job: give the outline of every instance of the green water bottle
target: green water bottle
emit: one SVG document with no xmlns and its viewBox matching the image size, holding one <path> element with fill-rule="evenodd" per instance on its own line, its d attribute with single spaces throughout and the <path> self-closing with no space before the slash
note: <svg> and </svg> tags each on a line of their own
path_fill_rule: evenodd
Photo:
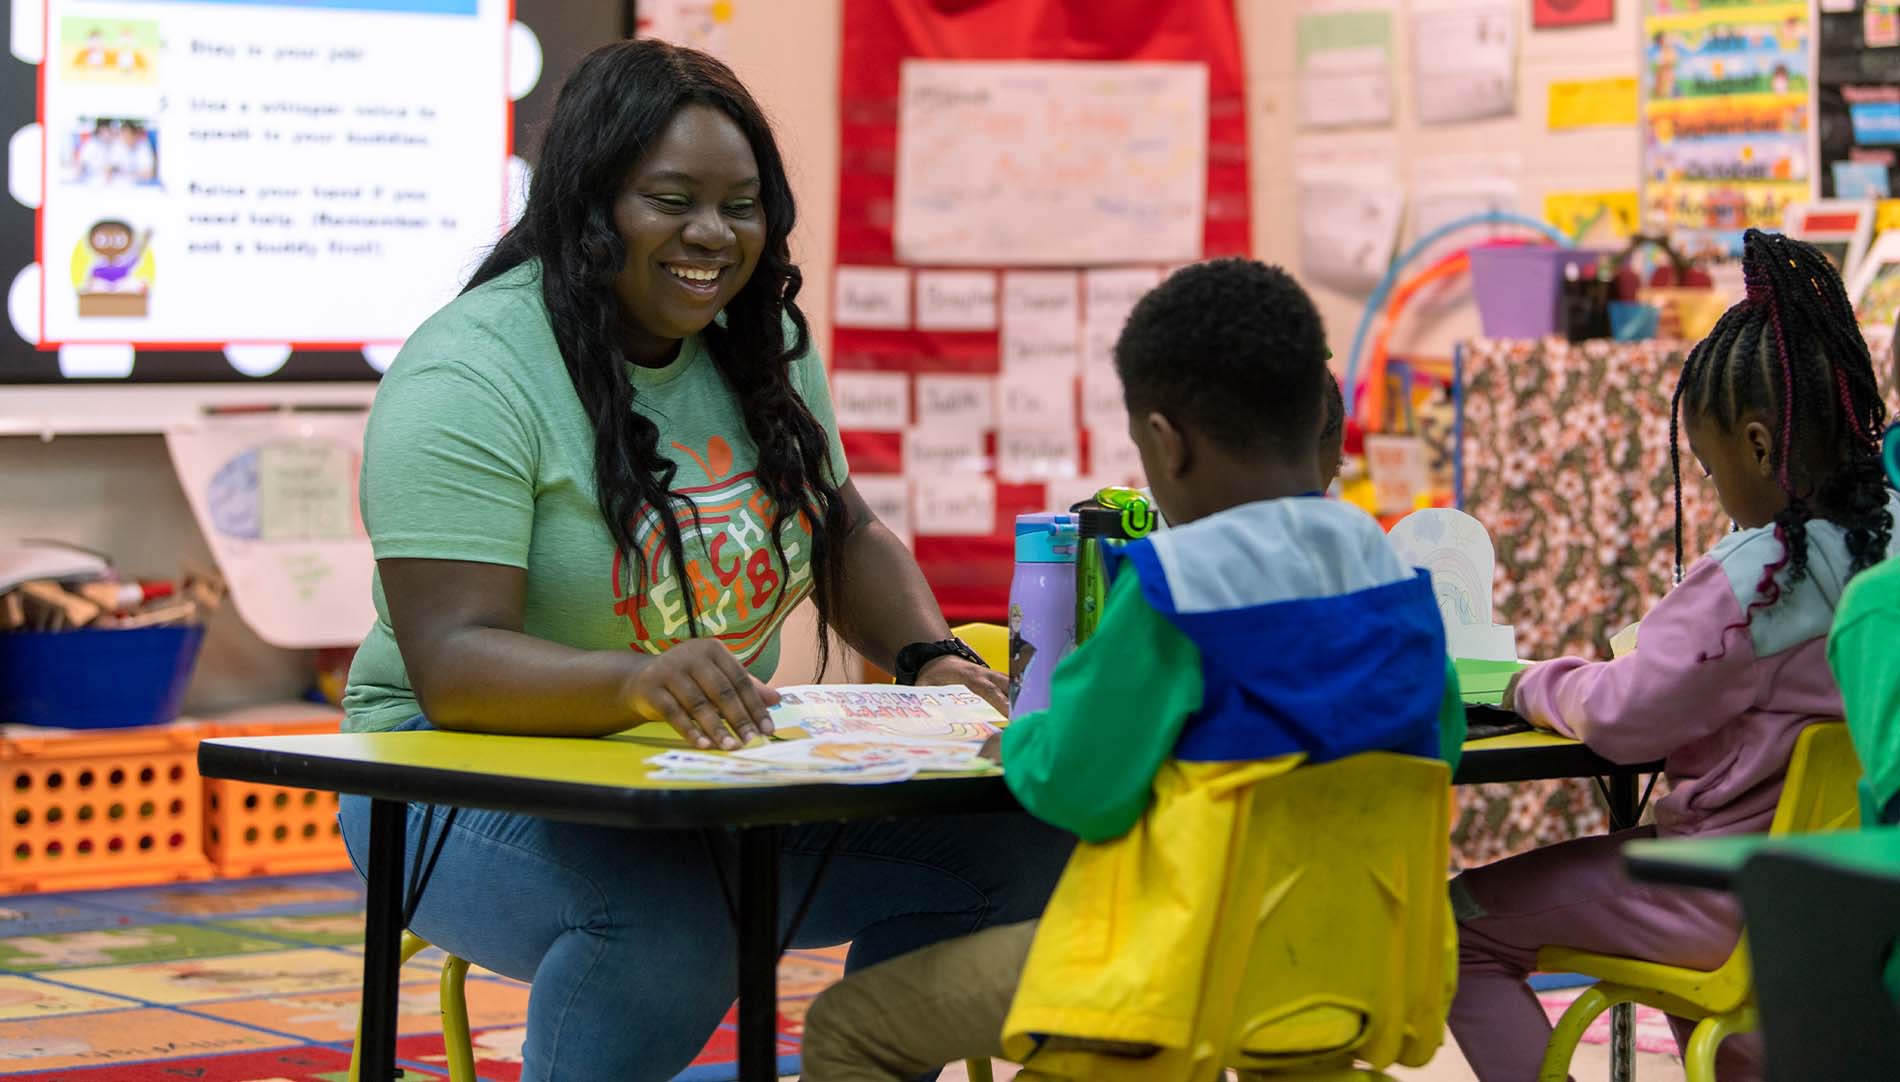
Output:
<svg viewBox="0 0 1900 1082">
<path fill-rule="evenodd" d="M 1079 542 L 1075 568 L 1075 642 L 1079 646 L 1092 635 L 1106 601 L 1107 585 L 1102 544 L 1119 544 L 1145 537 L 1156 526 L 1156 515 L 1147 498 L 1133 488 L 1109 487 L 1098 491 L 1094 497 L 1074 506 L 1071 511 L 1077 516 Z"/>
</svg>

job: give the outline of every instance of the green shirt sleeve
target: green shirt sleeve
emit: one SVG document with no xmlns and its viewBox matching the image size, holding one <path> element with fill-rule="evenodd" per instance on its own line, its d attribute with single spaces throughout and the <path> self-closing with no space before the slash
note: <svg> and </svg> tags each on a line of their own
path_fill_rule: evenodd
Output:
<svg viewBox="0 0 1900 1082">
<path fill-rule="evenodd" d="M 1826 651 L 1842 695 L 1846 722 L 1862 766 L 1863 823 L 1877 823 L 1880 811 L 1900 792 L 1900 646 L 1900 561 L 1897 557 L 1863 573 L 1851 583 L 1838 610 Z"/>
<path fill-rule="evenodd" d="M 1110 840 L 1129 831 L 1148 807 L 1154 777 L 1173 750 L 1186 719 L 1202 706 L 1203 679 L 1198 649 L 1142 596 L 1137 574 L 1128 567 L 1111 587 L 1096 634 L 1058 665 L 1053 675 L 1051 708 L 1014 721 L 1002 735 L 1005 780 L 1025 810 L 1092 843 Z"/>
<path fill-rule="evenodd" d="M 1444 694 L 1440 705 L 1439 720 L 1441 756 L 1455 775 L 1461 760 L 1462 749 L 1467 733 L 1467 720 L 1458 677 L 1454 663 L 1448 656 L 1446 663 L 1446 680 Z"/>
<path fill-rule="evenodd" d="M 454 363 L 429 363 L 405 370 L 398 366 L 379 390 L 367 424 L 359 490 L 362 517 L 377 559 L 399 558 L 461 560 L 526 568 L 533 529 L 537 444 L 529 424 L 501 391 L 472 371 Z"/>
</svg>

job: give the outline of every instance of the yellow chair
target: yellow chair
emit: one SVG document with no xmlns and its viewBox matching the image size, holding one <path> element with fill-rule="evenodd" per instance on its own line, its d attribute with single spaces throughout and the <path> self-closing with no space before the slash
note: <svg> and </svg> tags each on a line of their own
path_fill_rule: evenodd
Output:
<svg viewBox="0 0 1900 1082">
<path fill-rule="evenodd" d="M 1456 975 L 1455 938 L 1446 888 L 1449 840 L 1449 771 L 1442 762 L 1386 753 L 1368 753 L 1321 765 L 1301 767 L 1253 784 L 1235 818 L 1228 861 L 1187 1042 L 1143 1057 L 1103 1054 L 1084 1042 L 1051 1038 L 1038 1044 L 1020 1078 L 1132 1082 L 1166 1078 L 1210 1082 L 1231 1068 L 1247 1079 L 1304 1080 L 1387 1079 L 1382 1069 L 1395 1062 L 1415 1067 L 1429 1062 L 1440 1044 Z M 1138 875 L 1133 852 L 1115 874 Z"/>
<path fill-rule="evenodd" d="M 1211 1067 L 1234 1068 L 1243 1078 L 1308 1080 L 1387 1079 L 1382 1069 L 1395 1062 L 1414 1067 L 1429 1063 L 1440 1045 L 1456 978 L 1455 932 L 1446 891 L 1450 829 L 1449 770 L 1443 762 L 1387 753 L 1369 753 L 1293 771 L 1255 787 L 1247 840 L 1223 901 L 1196 1040 L 1213 1051 Z"/>
<path fill-rule="evenodd" d="M 999 625 L 979 623 L 962 625 L 954 629 L 953 633 L 973 649 L 990 668 L 1007 674 L 1009 670 L 1009 630 Z"/>
<path fill-rule="evenodd" d="M 1687 1082 L 1715 1082 L 1715 1056 L 1723 1040 L 1732 1035 L 1754 1032 L 1758 1025 L 1745 936 L 1725 963 L 1714 971 L 1699 971 L 1640 960 L 1555 947 L 1540 950 L 1537 963 L 1543 972 L 1576 972 L 1598 980 L 1567 1009 L 1555 1027 L 1539 1075 L 1540 1082 L 1564 1082 L 1577 1044 L 1596 1017 L 1613 1006 L 1637 1002 L 1698 1023 L 1684 1057 Z M 1857 783 L 1862 771 L 1843 722 L 1809 725 L 1798 737 L 1769 834 L 1850 830 L 1859 827 Z"/>
<path fill-rule="evenodd" d="M 465 991 L 465 982 L 469 962 L 448 954 L 441 973 L 439 998 L 445 1048 L 450 1082 L 478 1082 L 474 1061 Z M 405 930 L 400 947 L 400 964 L 405 965 L 431 944 Z M 359 1009 L 358 1041 L 353 1044 L 351 1061 L 347 1077 L 350 1082 L 359 1082 L 361 1018 Z"/>
</svg>

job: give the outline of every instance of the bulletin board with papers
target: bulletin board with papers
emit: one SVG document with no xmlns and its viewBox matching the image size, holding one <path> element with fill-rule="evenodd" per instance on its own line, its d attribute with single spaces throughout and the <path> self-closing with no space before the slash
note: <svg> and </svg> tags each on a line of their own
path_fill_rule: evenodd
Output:
<svg viewBox="0 0 1900 1082">
<path fill-rule="evenodd" d="M 845 0 L 841 79 L 841 178 L 831 366 L 834 398 L 854 481 L 879 516 L 911 545 L 951 619 L 1001 619 L 1007 604 L 1015 515 L 1066 506 L 1101 486 L 1142 482 L 1112 361 L 1112 344 L 1133 304 L 1176 266 L 1249 251 L 1245 106 L 1239 33 L 1231 2 L 1204 0 L 1157 5 L 1141 0 L 1102 0 L 1082 20 L 1064 17 L 1082 6 L 1056 0 L 965 6 L 918 0 Z"/>
</svg>

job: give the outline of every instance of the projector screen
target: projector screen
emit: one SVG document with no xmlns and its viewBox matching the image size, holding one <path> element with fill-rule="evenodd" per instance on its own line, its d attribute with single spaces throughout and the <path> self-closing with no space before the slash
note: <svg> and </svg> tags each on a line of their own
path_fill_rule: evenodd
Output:
<svg viewBox="0 0 1900 1082">
<path fill-rule="evenodd" d="M 0 383 L 41 385 L 279 383 L 374 380 L 415 325 L 446 301 L 503 228 L 526 183 L 525 154 L 567 71 L 592 47 L 632 32 L 631 0 L 112 0 L 0 0 L 8 8 L 9 55 L 0 59 L 0 116 L 7 138 L 7 198 L 0 205 L 0 281 L 7 285 L 8 326 L 0 330 Z"/>
</svg>

